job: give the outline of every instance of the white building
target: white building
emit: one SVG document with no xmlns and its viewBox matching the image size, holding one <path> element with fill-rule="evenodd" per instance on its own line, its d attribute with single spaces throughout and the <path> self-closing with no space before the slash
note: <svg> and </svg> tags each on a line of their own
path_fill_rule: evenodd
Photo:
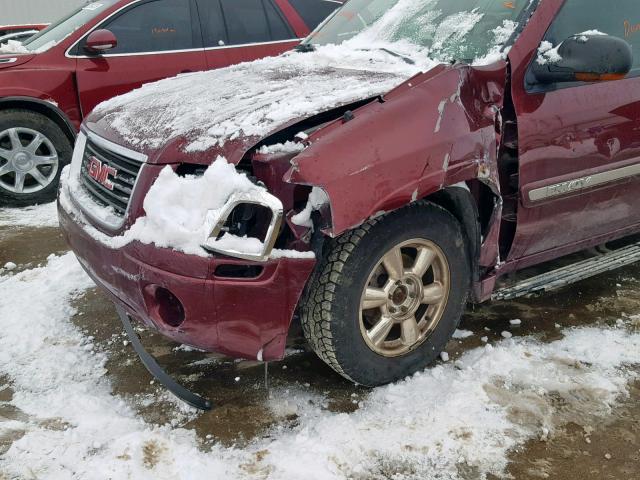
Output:
<svg viewBox="0 0 640 480">
<path fill-rule="evenodd" d="M 0 0 L 0 25 L 38 23 L 50 23 L 65 15 L 73 9 L 88 2 L 87 0 Z"/>
</svg>

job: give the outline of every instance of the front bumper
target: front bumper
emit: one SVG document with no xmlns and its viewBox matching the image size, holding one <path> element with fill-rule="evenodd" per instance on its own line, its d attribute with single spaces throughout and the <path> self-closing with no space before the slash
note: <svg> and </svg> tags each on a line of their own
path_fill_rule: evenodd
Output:
<svg viewBox="0 0 640 480">
<path fill-rule="evenodd" d="M 214 351 L 235 357 L 265 360 L 277 360 L 283 357 L 290 323 L 305 285 L 315 265 L 315 258 L 281 258 L 258 263 L 220 256 L 201 257 L 134 242 L 117 249 L 112 249 L 92 237 L 83 226 L 84 218 L 80 212 L 66 211 L 59 202 L 58 209 L 61 228 L 67 241 L 83 267 L 95 282 L 120 306 L 131 316 L 173 340 L 208 351 Z M 177 326 L 172 326 L 163 315 L 163 305 L 156 292 L 167 290 L 180 301 L 184 311 L 184 320 Z M 253 278 L 229 278 L 227 273 L 223 278 L 219 273 L 222 266 L 240 267 L 255 266 L 261 269 L 259 274 Z"/>
</svg>

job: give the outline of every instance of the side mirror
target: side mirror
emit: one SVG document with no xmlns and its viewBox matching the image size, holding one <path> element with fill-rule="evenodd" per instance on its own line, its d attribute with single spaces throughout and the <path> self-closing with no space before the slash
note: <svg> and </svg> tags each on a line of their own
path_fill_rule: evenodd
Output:
<svg viewBox="0 0 640 480">
<path fill-rule="evenodd" d="M 593 34 L 588 32 L 570 37 L 555 48 L 548 42 L 543 42 L 538 51 L 538 55 L 532 65 L 532 71 L 538 83 L 545 84 L 581 81 L 593 82 L 623 79 L 630 71 L 633 64 L 633 56 L 631 46 L 625 41 L 616 37 L 600 34 Z"/>
<path fill-rule="evenodd" d="M 117 39 L 111 31 L 104 29 L 99 29 L 90 33 L 85 42 L 84 49 L 90 53 L 96 54 L 100 54 L 116 47 L 117 45 Z"/>
</svg>

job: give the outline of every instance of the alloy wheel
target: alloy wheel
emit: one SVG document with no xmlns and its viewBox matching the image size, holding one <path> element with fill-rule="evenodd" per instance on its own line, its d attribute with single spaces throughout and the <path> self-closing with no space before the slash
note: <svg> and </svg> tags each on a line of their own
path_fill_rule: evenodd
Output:
<svg viewBox="0 0 640 480">
<path fill-rule="evenodd" d="M 59 158 L 56 150 L 52 143 L 44 134 L 28 128 L 16 127 L 0 132 L 0 187 L 15 194 L 29 194 L 37 192 L 45 188 L 55 180 L 59 166 Z"/>
<path fill-rule="evenodd" d="M 435 329 L 443 315 L 449 295 L 450 285 L 450 268 L 444 253 L 435 243 L 425 239 L 412 239 L 396 245 L 386 253 L 372 270 L 362 293 L 359 316 L 361 333 L 369 348 L 380 355 L 387 357 L 401 356 L 413 350 L 423 343 Z"/>
</svg>

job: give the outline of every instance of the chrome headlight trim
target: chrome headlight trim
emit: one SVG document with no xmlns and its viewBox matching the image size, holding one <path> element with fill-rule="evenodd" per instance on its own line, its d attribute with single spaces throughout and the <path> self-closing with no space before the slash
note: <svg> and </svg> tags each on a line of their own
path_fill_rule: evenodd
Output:
<svg viewBox="0 0 640 480">
<path fill-rule="evenodd" d="M 268 261 L 276 242 L 283 219 L 283 206 L 281 200 L 265 191 L 258 194 L 256 192 L 246 193 L 234 193 L 222 209 L 217 221 L 212 230 L 206 242 L 201 245 L 206 251 L 240 259 L 259 262 L 264 262 Z M 224 225 L 235 208 L 242 204 L 248 204 L 261 206 L 270 209 L 272 213 L 271 220 L 265 238 L 262 251 L 258 254 L 233 250 L 217 247 L 214 242 L 222 232 Z"/>
</svg>

